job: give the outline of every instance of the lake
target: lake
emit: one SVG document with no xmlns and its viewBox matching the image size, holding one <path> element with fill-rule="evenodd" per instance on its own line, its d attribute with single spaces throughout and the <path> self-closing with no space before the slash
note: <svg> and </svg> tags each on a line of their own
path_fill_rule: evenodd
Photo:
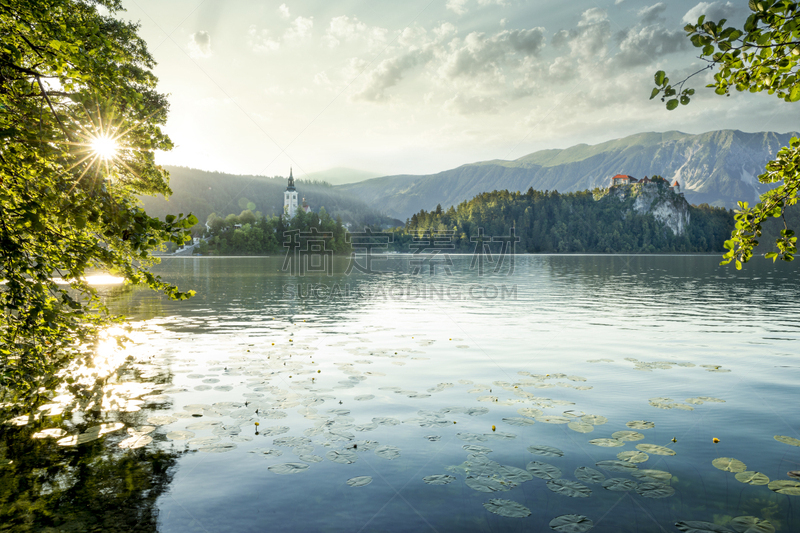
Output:
<svg viewBox="0 0 800 533">
<path fill-rule="evenodd" d="M 165 258 L 155 271 L 198 295 L 186 302 L 170 302 L 151 292 L 109 287 L 105 292 L 114 311 L 128 315 L 134 328 L 126 348 L 109 341 L 98 344 L 93 370 L 109 372 L 100 402 L 62 388 L 36 418 L 3 428 L 2 521 L 14 530 L 29 531 L 289 532 L 294 531 L 367 532 L 546 531 L 645 532 L 689 530 L 770 532 L 799 530 L 800 481 L 786 473 L 800 470 L 798 266 L 755 259 L 741 272 L 719 265 L 719 256 L 517 256 L 501 265 L 478 265 L 471 256 L 426 259 L 392 254 L 365 273 L 342 257 L 296 276 L 284 271 L 284 258 Z"/>
</svg>

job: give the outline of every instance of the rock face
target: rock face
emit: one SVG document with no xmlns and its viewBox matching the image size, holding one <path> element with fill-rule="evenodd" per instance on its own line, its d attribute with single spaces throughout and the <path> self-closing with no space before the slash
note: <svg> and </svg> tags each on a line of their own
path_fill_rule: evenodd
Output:
<svg viewBox="0 0 800 533">
<path fill-rule="evenodd" d="M 608 190 L 608 195 L 615 197 L 622 201 L 632 199 L 632 209 L 639 214 L 652 214 L 656 220 L 664 224 L 671 229 L 674 234 L 679 236 L 683 234 L 690 222 L 689 204 L 683 196 L 674 192 L 665 184 L 650 183 L 619 186 L 613 187 Z"/>
</svg>

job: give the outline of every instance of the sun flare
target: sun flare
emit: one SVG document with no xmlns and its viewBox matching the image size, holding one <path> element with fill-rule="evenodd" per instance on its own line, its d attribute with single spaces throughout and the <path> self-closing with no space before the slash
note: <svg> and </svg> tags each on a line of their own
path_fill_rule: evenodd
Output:
<svg viewBox="0 0 800 533">
<path fill-rule="evenodd" d="M 90 144 L 91 148 L 96 155 L 105 160 L 113 159 L 116 155 L 118 150 L 118 145 L 115 139 L 105 136 L 99 136 L 91 140 Z"/>
</svg>

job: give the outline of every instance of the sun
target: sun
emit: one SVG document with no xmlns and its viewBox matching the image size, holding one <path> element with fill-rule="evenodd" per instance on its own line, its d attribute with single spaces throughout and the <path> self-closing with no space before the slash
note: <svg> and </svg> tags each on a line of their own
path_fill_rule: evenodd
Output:
<svg viewBox="0 0 800 533">
<path fill-rule="evenodd" d="M 99 136 L 93 138 L 89 143 L 92 150 L 99 158 L 106 160 L 110 160 L 115 158 L 119 147 L 115 139 L 107 136 Z"/>
</svg>

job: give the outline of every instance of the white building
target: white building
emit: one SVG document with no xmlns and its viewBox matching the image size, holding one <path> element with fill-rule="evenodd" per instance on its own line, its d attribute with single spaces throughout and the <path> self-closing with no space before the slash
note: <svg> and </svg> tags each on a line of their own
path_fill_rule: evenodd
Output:
<svg viewBox="0 0 800 533">
<path fill-rule="evenodd" d="M 288 181 L 288 185 L 284 194 L 284 213 L 286 217 L 290 219 L 294 217 L 297 211 L 298 205 L 298 193 L 295 187 L 291 167 L 290 169 L 290 175 Z"/>
</svg>

